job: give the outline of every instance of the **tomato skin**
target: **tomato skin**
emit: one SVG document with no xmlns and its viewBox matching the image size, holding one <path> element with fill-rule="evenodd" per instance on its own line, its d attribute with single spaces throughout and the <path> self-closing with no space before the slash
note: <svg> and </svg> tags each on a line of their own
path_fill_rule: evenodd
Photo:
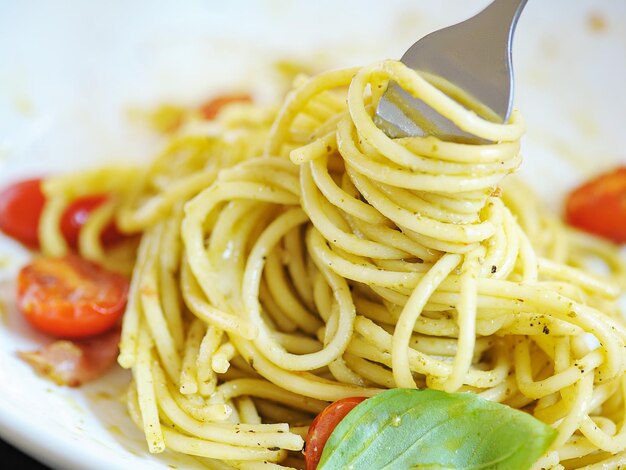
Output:
<svg viewBox="0 0 626 470">
<path fill-rule="evenodd" d="M 566 203 L 566 219 L 569 224 L 583 230 L 603 237 L 618 243 L 626 243 L 626 167 L 619 167 L 613 171 L 596 177 L 573 191 L 569 196 Z"/>
<path fill-rule="evenodd" d="M 92 196 L 85 196 L 70 203 L 64 212 L 61 221 L 61 230 L 66 241 L 73 248 L 77 248 L 80 230 L 87 220 L 92 211 L 108 200 L 108 197 L 104 195 L 94 195 Z M 124 235 L 118 230 L 115 224 L 112 222 L 105 227 L 101 235 L 101 241 L 106 246 L 110 246 L 123 239 Z"/>
<path fill-rule="evenodd" d="M 250 95 L 246 94 L 233 94 L 231 95 L 222 95 L 205 102 L 200 108 L 200 112 L 205 120 L 213 120 L 219 112 L 224 106 L 233 102 L 251 102 L 252 100 Z"/>
<path fill-rule="evenodd" d="M 63 338 L 83 338 L 103 333 L 116 325 L 123 312 L 126 303 L 129 284 L 124 276 L 104 270 L 98 266 L 75 255 L 69 255 L 61 258 L 47 257 L 37 258 L 23 268 L 18 275 L 17 284 L 18 307 L 29 323 L 42 332 Z"/>
<path fill-rule="evenodd" d="M 39 248 L 38 229 L 39 221 L 45 201 L 44 195 L 41 189 L 41 179 L 27 179 L 14 184 L 4 189 L 0 194 L 0 231 L 17 240 L 27 246 L 34 249 Z"/>
<path fill-rule="evenodd" d="M 366 399 L 366 397 L 349 397 L 337 401 L 326 407 L 312 422 L 307 435 L 306 442 L 305 453 L 306 470 L 315 470 L 319 462 L 325 445 L 332 432 L 339 423 L 353 408 Z"/>
<path fill-rule="evenodd" d="M 41 187 L 43 180 L 39 178 L 21 181 L 10 186 L 0 192 L 0 231 L 13 238 L 30 248 L 39 249 L 38 229 L 41 216 L 45 203 L 45 197 Z M 79 233 L 90 213 L 108 199 L 106 195 L 93 195 L 83 197 L 71 202 L 63 213 L 60 224 L 62 233 L 70 247 L 77 248 Z M 112 221 L 104 230 L 101 235 L 102 243 L 107 246 L 112 245 L 126 237 L 117 228 Z"/>
</svg>

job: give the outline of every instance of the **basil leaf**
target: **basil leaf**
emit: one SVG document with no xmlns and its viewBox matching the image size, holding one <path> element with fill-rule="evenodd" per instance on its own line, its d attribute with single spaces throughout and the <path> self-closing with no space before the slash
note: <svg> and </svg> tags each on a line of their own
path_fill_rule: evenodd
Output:
<svg viewBox="0 0 626 470">
<path fill-rule="evenodd" d="M 317 470 L 352 469 L 466 469 L 527 469 L 546 451 L 558 434 L 555 430 L 530 415 L 507 406 L 483 399 L 472 393 L 449 393 L 433 390 L 391 389 L 366 400 L 353 409 L 337 426 L 326 443 Z"/>
</svg>

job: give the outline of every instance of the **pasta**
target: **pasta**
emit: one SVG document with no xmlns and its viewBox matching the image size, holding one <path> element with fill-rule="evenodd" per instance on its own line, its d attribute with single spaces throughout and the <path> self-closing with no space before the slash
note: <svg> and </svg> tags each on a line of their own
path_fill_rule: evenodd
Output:
<svg viewBox="0 0 626 470">
<path fill-rule="evenodd" d="M 116 270 L 132 270 L 132 281 L 123 326 L 119 364 L 132 370 L 133 383 L 128 394 L 130 415 L 144 431 L 151 453 L 167 448 L 203 458 L 218 468 L 258 468 L 302 465 L 300 452 L 309 422 L 330 401 L 351 396 L 370 396 L 385 388 L 412 387 L 471 392 L 528 412 L 559 430 L 558 439 L 535 468 L 613 468 L 626 463 L 625 393 L 626 329 L 616 302 L 625 281 L 625 269 L 613 245 L 570 229 L 541 208 L 520 181 L 508 176 L 522 163 L 519 150 L 525 123 L 517 111 L 506 124 L 491 123 L 468 110 L 397 61 L 384 61 L 366 67 L 328 72 L 310 78 L 299 77 L 278 113 L 252 104 L 237 103 L 223 109 L 216 121 L 195 136 L 182 132 L 148 168 L 109 168 L 47 180 L 44 188 L 48 199 L 40 234 L 44 253 L 58 255 L 68 250 L 57 228 L 62 209 L 77 195 L 107 191 L 115 196 L 92 215 L 80 235 L 80 254 Z M 489 143 L 460 143 L 425 137 L 390 139 L 374 125 L 372 115 L 389 79 L 395 81 L 469 133 Z M 112 217 L 126 233 L 142 233 L 134 266 L 125 266 L 126 252 L 113 256 L 99 245 L 98 233 Z M 589 274 L 589 264 L 602 264 L 603 275 Z"/>
</svg>

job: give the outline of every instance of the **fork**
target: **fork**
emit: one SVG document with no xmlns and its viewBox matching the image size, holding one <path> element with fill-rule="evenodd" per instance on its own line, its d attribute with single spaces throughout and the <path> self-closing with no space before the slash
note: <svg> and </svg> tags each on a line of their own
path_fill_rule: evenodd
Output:
<svg viewBox="0 0 626 470">
<path fill-rule="evenodd" d="M 499 122 L 507 122 L 511 111 L 513 102 L 512 40 L 518 18 L 528 0 L 495 0 L 477 15 L 457 24 L 430 33 L 412 45 L 400 59 L 404 64 L 425 74 L 425 77 L 440 77 L 461 89 L 492 112 L 490 119 Z M 450 140 L 464 141 L 477 139 L 459 128 L 454 123 L 437 112 L 422 101 L 410 95 L 395 83 L 391 83 L 380 101 L 376 111 L 375 122 L 390 138 L 432 135 Z M 428 122 L 428 131 L 419 126 L 418 121 Z"/>
</svg>

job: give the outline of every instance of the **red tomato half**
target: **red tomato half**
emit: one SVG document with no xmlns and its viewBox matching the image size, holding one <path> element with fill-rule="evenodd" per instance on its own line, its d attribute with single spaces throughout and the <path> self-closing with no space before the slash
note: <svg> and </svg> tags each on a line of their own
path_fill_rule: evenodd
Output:
<svg viewBox="0 0 626 470">
<path fill-rule="evenodd" d="M 38 248 L 39 244 L 38 235 L 38 228 L 39 220 L 45 201 L 44 195 L 41 190 L 41 179 L 30 179 L 19 182 L 8 187 L 0 193 L 0 230 L 9 236 L 19 241 L 30 248 Z"/>
<path fill-rule="evenodd" d="M 224 106 L 233 102 L 248 102 L 252 101 L 250 95 L 244 94 L 234 94 L 232 95 L 226 95 L 220 96 L 206 102 L 200 107 L 200 111 L 203 117 L 207 120 L 211 120 L 215 118 L 218 113 Z"/>
<path fill-rule="evenodd" d="M 42 257 L 36 259 L 20 271 L 18 278 L 18 306 L 27 320 L 40 331 L 63 338 L 82 338 L 105 332 L 114 326 L 122 314 L 127 300 L 128 280 L 121 275 L 107 271 L 75 255 L 70 255 L 62 258 Z"/>
<path fill-rule="evenodd" d="M 568 223 L 583 230 L 606 238 L 618 243 L 626 243 L 626 167 L 620 167 L 613 171 L 599 176 L 576 189 L 570 195 L 566 204 L 566 218 Z"/>
<path fill-rule="evenodd" d="M 38 229 L 41 215 L 45 202 L 45 197 L 41 189 L 42 179 L 30 179 L 13 184 L 0 193 L 0 231 L 17 240 L 27 246 L 35 249 L 39 248 Z M 81 197 L 68 205 L 61 219 L 61 230 L 65 239 L 72 248 L 76 248 L 78 244 L 78 236 L 81 229 L 91 212 L 107 200 L 107 196 L 103 195 Z M 124 238 L 112 221 L 105 229 L 102 234 L 102 243 L 109 246 Z"/>
<path fill-rule="evenodd" d="M 101 195 L 83 197 L 74 201 L 68 205 L 61 219 L 61 229 L 65 239 L 71 247 L 76 248 L 78 245 L 78 239 L 81 228 L 87 220 L 91 212 L 107 200 L 107 196 Z M 124 235 L 120 233 L 115 224 L 112 221 L 101 234 L 102 243 L 107 246 L 112 245 L 124 238 Z"/>
<path fill-rule="evenodd" d="M 349 397 L 337 401 L 326 407 L 314 420 L 309 428 L 306 440 L 305 454 L 306 470 L 315 470 L 319 462 L 325 445 L 332 432 L 339 423 L 353 408 L 366 399 L 366 397 Z"/>
</svg>

